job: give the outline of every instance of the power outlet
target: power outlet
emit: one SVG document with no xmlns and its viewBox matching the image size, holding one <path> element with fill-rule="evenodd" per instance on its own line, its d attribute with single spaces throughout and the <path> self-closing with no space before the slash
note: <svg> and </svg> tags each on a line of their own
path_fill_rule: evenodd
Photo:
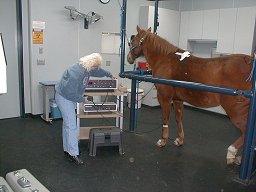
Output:
<svg viewBox="0 0 256 192">
<path fill-rule="evenodd" d="M 45 59 L 37 59 L 37 65 L 45 65 Z"/>
<path fill-rule="evenodd" d="M 43 51 L 43 47 L 39 47 L 39 54 L 43 54 L 44 50 Z"/>
<path fill-rule="evenodd" d="M 111 65 L 111 61 L 106 61 L 106 66 L 110 66 Z"/>
</svg>

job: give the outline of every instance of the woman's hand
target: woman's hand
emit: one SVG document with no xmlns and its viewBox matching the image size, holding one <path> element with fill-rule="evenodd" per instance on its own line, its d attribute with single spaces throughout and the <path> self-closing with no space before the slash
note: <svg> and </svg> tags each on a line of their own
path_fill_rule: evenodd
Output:
<svg viewBox="0 0 256 192">
<path fill-rule="evenodd" d="M 87 103 L 88 101 L 88 96 L 86 95 L 84 95 L 84 103 Z"/>
</svg>

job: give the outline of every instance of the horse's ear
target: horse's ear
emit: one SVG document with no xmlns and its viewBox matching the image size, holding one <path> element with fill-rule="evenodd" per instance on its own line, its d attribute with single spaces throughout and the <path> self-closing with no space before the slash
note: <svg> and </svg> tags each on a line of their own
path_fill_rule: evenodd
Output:
<svg viewBox="0 0 256 192">
<path fill-rule="evenodd" d="M 151 32 L 151 27 L 149 27 L 147 31 L 150 32 Z"/>
<path fill-rule="evenodd" d="M 137 31 L 138 33 L 142 30 L 141 29 L 137 24 Z"/>
</svg>

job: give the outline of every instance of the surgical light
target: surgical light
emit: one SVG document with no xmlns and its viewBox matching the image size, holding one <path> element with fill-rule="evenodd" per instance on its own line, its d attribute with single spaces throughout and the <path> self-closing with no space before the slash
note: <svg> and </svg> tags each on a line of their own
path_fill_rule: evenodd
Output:
<svg viewBox="0 0 256 192">
<path fill-rule="evenodd" d="M 84 28 L 87 29 L 89 28 L 89 24 L 95 23 L 96 22 L 100 20 L 100 19 L 104 19 L 102 18 L 104 17 L 92 11 L 88 12 L 90 13 L 85 14 L 78 11 L 75 7 L 71 6 L 65 6 L 64 8 L 69 10 L 71 19 L 76 20 L 83 19 L 84 21 Z"/>
</svg>

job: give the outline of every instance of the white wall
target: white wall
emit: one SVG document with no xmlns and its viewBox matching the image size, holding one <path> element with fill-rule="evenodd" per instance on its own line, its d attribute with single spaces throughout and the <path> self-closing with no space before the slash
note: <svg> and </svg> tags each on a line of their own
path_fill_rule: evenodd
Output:
<svg viewBox="0 0 256 192">
<path fill-rule="evenodd" d="M 29 37 L 30 41 L 32 38 L 30 35 L 32 32 L 32 21 L 44 21 L 46 26 L 44 32 L 44 44 L 33 44 L 30 42 L 31 49 L 30 54 L 30 72 L 31 106 L 31 114 L 37 114 L 42 113 L 42 90 L 38 83 L 41 81 L 54 80 L 58 80 L 63 72 L 65 68 L 74 63 L 77 62 L 79 46 L 78 41 L 78 36 L 79 22 L 75 22 L 71 20 L 68 16 L 68 12 L 64 8 L 65 5 L 69 5 L 71 4 L 78 7 L 78 1 L 64 0 L 47 1 L 37 0 L 30 0 L 30 10 L 29 31 Z M 37 59 L 45 59 L 45 65 L 37 65 Z M 39 48 L 43 49 L 43 54 L 39 54 Z"/>
<path fill-rule="evenodd" d="M 203 10 L 213 9 L 228 8 L 248 7 L 252 6 L 256 6 L 256 1 L 254 0 L 181 0 L 180 3 L 180 10 L 183 11 Z"/>
<path fill-rule="evenodd" d="M 40 0 L 28 0 L 29 9 L 27 13 L 28 17 L 27 27 L 25 23 L 24 29 L 25 33 L 23 37 L 29 41 L 27 48 L 30 47 L 30 51 L 24 57 L 25 60 L 24 65 L 26 71 L 25 84 L 25 89 L 26 100 L 25 98 L 26 113 L 38 114 L 42 113 L 42 90 L 39 84 L 40 81 L 53 80 L 58 80 L 66 68 L 72 64 L 77 62 L 80 57 L 89 53 L 101 51 L 101 32 L 120 32 L 121 24 L 120 8 L 118 2 L 122 3 L 122 0 L 117 1 L 112 0 L 106 5 L 100 4 L 98 0 Z M 159 1 L 159 7 L 168 8 L 174 10 L 193 10 L 210 9 L 234 7 L 251 6 L 256 6 L 256 0 L 218 0 L 214 1 L 208 0 L 173 0 L 171 1 Z M 143 5 L 154 5 L 154 2 L 145 0 L 127 0 L 127 36 L 136 33 L 136 26 L 138 23 L 139 11 L 139 7 Z M 95 11 L 102 15 L 105 19 L 93 24 L 89 25 L 89 29 L 83 29 L 83 21 L 75 21 L 70 19 L 68 10 L 64 9 L 65 5 L 70 5 L 74 6 L 83 13 L 87 13 L 90 11 Z M 44 45 L 32 45 L 30 34 L 32 30 L 30 23 L 34 20 L 46 21 L 46 28 L 44 32 Z M 103 54 L 104 59 L 103 68 L 110 70 L 116 77 L 120 69 L 120 57 L 117 55 L 111 55 Z M 45 65 L 37 65 L 37 58 L 46 60 Z M 111 66 L 106 66 L 105 61 L 111 61 Z M 122 79 L 123 82 L 129 84 L 131 80 Z M 43 54 L 39 54 L 39 48 L 43 48 Z M 24 9 L 26 13 L 26 6 Z M 29 69 L 29 75 L 27 72 Z"/>
<path fill-rule="evenodd" d="M 80 57 L 95 52 L 101 52 L 101 36 L 102 32 L 115 32 L 119 33 L 121 28 L 121 15 L 119 1 L 122 5 L 122 1 L 111 0 L 109 4 L 103 5 L 97 0 L 53 0 L 29 0 L 27 16 L 29 16 L 27 27 L 28 31 L 24 35 L 29 41 L 28 45 L 31 49 L 24 58 L 30 61 L 29 63 L 25 62 L 25 70 L 29 69 L 31 74 L 26 74 L 25 81 L 26 93 L 28 97 L 26 97 L 26 113 L 41 114 L 43 105 L 42 90 L 39 84 L 40 81 L 54 80 L 58 80 L 61 76 L 64 70 L 69 66 L 77 62 Z M 154 2 L 150 2 L 146 0 L 129 0 L 127 3 L 127 37 L 135 33 L 139 15 L 139 7 L 142 5 L 154 5 Z M 89 29 L 84 29 L 84 24 L 83 20 L 78 21 L 70 19 L 68 10 L 64 9 L 64 6 L 73 6 L 83 13 L 87 13 L 91 11 L 98 13 L 105 18 L 93 24 L 89 25 Z M 32 44 L 31 37 L 32 28 L 31 23 L 33 21 L 43 21 L 46 23 L 46 27 L 44 31 L 44 42 L 42 45 Z M 120 56 L 118 55 L 103 54 L 103 68 L 104 68 L 110 71 L 116 76 L 118 76 L 120 69 Z M 159 3 L 159 7 L 172 7 L 172 9 L 179 9 L 179 0 Z M 37 59 L 45 59 L 45 65 L 37 65 Z M 128 85 L 130 84 L 130 80 L 124 79 L 119 80 Z M 43 50 L 43 54 L 39 54 L 39 48 Z M 106 61 L 110 61 L 110 66 L 106 66 Z M 126 66 L 126 68 L 132 68 L 132 66 Z M 26 11 L 26 7 L 22 8 Z"/>
</svg>

